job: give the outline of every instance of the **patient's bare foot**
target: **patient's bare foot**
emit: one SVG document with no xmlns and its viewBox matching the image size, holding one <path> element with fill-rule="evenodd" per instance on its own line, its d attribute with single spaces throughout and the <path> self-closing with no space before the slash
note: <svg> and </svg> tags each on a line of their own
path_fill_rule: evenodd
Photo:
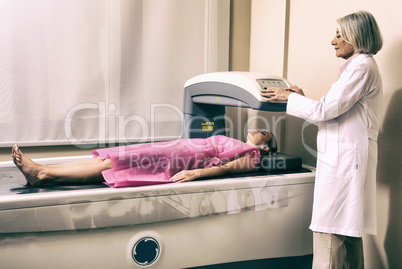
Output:
<svg viewBox="0 0 402 269">
<path fill-rule="evenodd" d="M 14 145 L 12 149 L 12 154 L 13 160 L 15 164 L 24 175 L 28 183 L 33 186 L 40 186 L 44 184 L 44 183 L 41 177 L 43 174 L 42 168 L 40 164 L 36 163 L 24 155 L 21 151 L 17 145 Z"/>
</svg>

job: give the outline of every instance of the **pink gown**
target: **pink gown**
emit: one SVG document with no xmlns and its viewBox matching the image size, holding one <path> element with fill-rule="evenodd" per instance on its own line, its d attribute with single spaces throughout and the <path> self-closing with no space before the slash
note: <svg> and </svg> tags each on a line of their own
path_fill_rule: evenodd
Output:
<svg viewBox="0 0 402 269">
<path fill-rule="evenodd" d="M 164 142 L 140 144 L 125 146 L 93 150 L 92 154 L 94 158 L 99 156 L 103 159 L 110 158 L 113 168 L 102 172 L 107 185 L 114 187 L 120 187 L 141 186 L 166 183 L 174 183 L 168 180 L 178 172 L 184 170 L 190 170 L 200 168 L 207 168 L 224 164 L 241 157 L 247 156 L 254 157 L 254 162 L 253 169 L 258 165 L 260 157 L 259 149 L 249 146 L 241 141 L 224 136 L 220 135 L 202 139 L 186 139 Z"/>
</svg>

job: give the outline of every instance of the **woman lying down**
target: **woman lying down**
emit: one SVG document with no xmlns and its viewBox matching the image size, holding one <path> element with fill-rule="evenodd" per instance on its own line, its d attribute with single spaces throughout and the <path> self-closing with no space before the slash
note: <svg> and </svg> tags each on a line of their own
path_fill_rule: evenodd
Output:
<svg viewBox="0 0 402 269">
<path fill-rule="evenodd" d="M 184 182 L 206 177 L 248 172 L 257 168 L 262 154 L 269 151 L 273 135 L 269 132 L 257 130 L 247 134 L 247 143 L 221 135 L 213 136 L 208 138 L 186 139 L 164 142 L 140 144 L 92 150 L 93 159 L 73 162 L 57 165 L 44 165 L 36 163 L 22 153 L 18 146 L 14 145 L 12 155 L 14 163 L 24 175 L 28 183 L 33 186 L 41 186 L 47 183 L 82 183 L 103 182 L 112 187 L 122 187 L 139 186 L 177 182 Z"/>
</svg>

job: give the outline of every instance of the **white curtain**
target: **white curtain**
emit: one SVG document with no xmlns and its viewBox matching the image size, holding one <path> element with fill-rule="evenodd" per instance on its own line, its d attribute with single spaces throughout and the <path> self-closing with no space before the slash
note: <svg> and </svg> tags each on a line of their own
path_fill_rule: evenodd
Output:
<svg viewBox="0 0 402 269">
<path fill-rule="evenodd" d="M 227 70 L 229 21 L 229 0 L 18 0 L 0 1 L 0 147 L 10 146 L 15 143 L 22 145 L 48 145 L 67 144 L 101 146 L 108 144 L 174 139 L 180 137 L 182 120 L 183 85 L 188 78 L 202 73 Z"/>
</svg>

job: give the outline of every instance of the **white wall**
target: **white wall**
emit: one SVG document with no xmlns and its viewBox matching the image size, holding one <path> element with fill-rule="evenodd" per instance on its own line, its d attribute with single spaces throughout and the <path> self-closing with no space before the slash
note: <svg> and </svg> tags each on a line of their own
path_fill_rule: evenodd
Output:
<svg viewBox="0 0 402 269">
<path fill-rule="evenodd" d="M 270 36 L 271 31 L 277 35 L 278 27 L 283 28 L 283 19 L 274 22 L 261 20 L 258 24 L 252 24 L 250 70 L 265 72 L 273 68 L 275 64 L 285 67 L 284 73 L 290 82 L 301 87 L 307 96 L 317 100 L 326 94 L 337 75 L 339 67 L 343 60 L 336 58 L 334 50 L 330 43 L 335 35 L 337 18 L 359 10 L 367 10 L 375 16 L 383 34 L 384 40 L 384 47 L 375 57 L 379 65 L 383 77 L 384 87 L 384 107 L 379 140 L 379 162 L 377 178 L 378 236 L 365 237 L 366 268 L 398 268 L 402 263 L 401 249 L 402 237 L 398 231 L 402 226 L 402 219 L 399 207 L 402 203 L 400 195 L 402 176 L 402 145 L 400 137 L 402 130 L 401 118 L 402 114 L 402 62 L 402 18 L 399 14 L 402 10 L 402 2 L 395 0 L 357 0 L 353 1 L 345 0 L 332 1 L 314 0 L 291 0 L 287 2 L 290 13 L 286 19 L 289 24 L 289 36 L 288 51 L 286 51 L 286 44 L 280 49 L 273 48 L 269 42 L 265 42 L 266 46 L 253 46 L 253 42 L 259 40 L 261 35 Z M 316 127 L 310 126 L 302 130 L 303 121 L 287 116 L 285 134 L 283 143 L 285 152 L 301 155 L 307 164 L 315 163 L 315 157 L 308 153 L 301 140 L 303 133 L 307 146 L 315 149 Z M 257 21 L 255 17 L 262 13 L 283 15 L 284 10 L 281 5 L 274 13 L 271 8 L 281 2 L 285 1 L 272 0 L 268 1 L 252 0 L 252 11 L 259 11 L 251 16 L 252 23 Z M 285 56 L 288 52 L 288 61 L 280 62 L 278 54 Z M 268 54 L 276 54 L 273 59 Z M 277 71 L 280 76 L 281 69 L 279 67 Z M 265 63 L 268 67 L 258 63 Z"/>
</svg>

